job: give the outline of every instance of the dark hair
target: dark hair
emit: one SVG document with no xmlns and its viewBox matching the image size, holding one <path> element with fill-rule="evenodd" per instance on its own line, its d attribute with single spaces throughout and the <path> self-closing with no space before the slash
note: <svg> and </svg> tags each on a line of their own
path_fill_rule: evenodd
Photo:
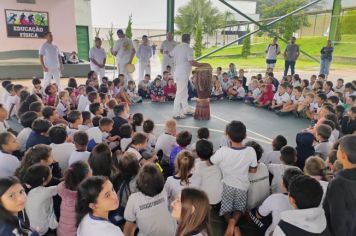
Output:
<svg viewBox="0 0 356 236">
<path fill-rule="evenodd" d="M 136 130 L 136 126 L 141 126 L 143 122 L 143 117 L 142 113 L 135 113 L 132 118 L 132 127 L 134 132 L 138 131 Z"/>
<path fill-rule="evenodd" d="M 289 189 L 289 184 L 291 180 L 294 176 L 303 175 L 305 174 L 298 168 L 289 168 L 285 170 L 282 178 L 284 187 L 285 187 L 288 192 Z"/>
<path fill-rule="evenodd" d="M 120 126 L 119 130 L 121 138 L 131 138 L 132 133 L 132 129 L 131 125 L 127 124 L 124 124 Z"/>
<path fill-rule="evenodd" d="M 273 150 L 278 151 L 280 151 L 282 147 L 286 146 L 287 144 L 287 140 L 284 136 L 280 135 L 278 135 L 273 139 L 272 146 L 273 146 Z"/>
<path fill-rule="evenodd" d="M 9 93 L 14 90 L 14 84 L 8 84 L 5 88 L 5 90 Z"/>
<path fill-rule="evenodd" d="M 303 82 L 305 87 L 308 87 L 309 85 L 309 81 L 306 79 L 302 80 Z"/>
<path fill-rule="evenodd" d="M 42 110 L 42 114 L 45 119 L 49 119 L 54 113 L 54 112 L 56 109 L 55 107 L 49 106 L 45 106 Z"/>
<path fill-rule="evenodd" d="M 32 126 L 33 121 L 37 119 L 38 118 L 38 114 L 36 112 L 32 111 L 28 111 L 21 115 L 20 119 L 21 123 L 24 128 L 31 128 Z"/>
<path fill-rule="evenodd" d="M 125 105 L 123 104 L 119 104 L 115 106 L 114 107 L 113 109 L 115 116 L 117 116 L 124 112 L 125 108 Z"/>
<path fill-rule="evenodd" d="M 146 134 L 141 132 L 138 132 L 133 135 L 132 140 L 129 144 L 126 149 L 127 150 L 129 149 L 131 145 L 143 144 L 148 139 Z"/>
<path fill-rule="evenodd" d="M 99 126 L 102 127 L 108 125 L 113 124 L 113 120 L 109 118 L 106 117 L 102 117 L 104 118 L 101 118 L 99 122 Z"/>
<path fill-rule="evenodd" d="M 324 124 L 330 127 L 332 131 L 333 130 L 335 129 L 335 123 L 331 120 L 326 119 L 322 121 L 322 124 Z"/>
<path fill-rule="evenodd" d="M 86 86 L 85 90 L 87 95 L 92 92 L 95 92 L 96 91 L 94 87 L 90 86 Z"/>
<path fill-rule="evenodd" d="M 86 132 L 82 131 L 79 131 L 75 132 L 73 136 L 73 140 L 74 144 L 77 144 L 81 146 L 87 146 L 89 139 L 88 134 Z"/>
<path fill-rule="evenodd" d="M 105 84 L 101 84 L 100 88 L 98 89 L 100 89 L 99 96 L 102 102 L 104 102 L 106 98 L 108 90 L 107 91 L 107 86 Z"/>
<path fill-rule="evenodd" d="M 75 208 L 76 214 L 76 225 L 78 226 L 85 215 L 92 212 L 93 211 L 89 206 L 90 203 L 95 203 L 102 189 L 105 182 L 108 181 L 108 178 L 103 176 L 92 176 L 94 177 L 89 177 L 83 180 L 79 185 L 77 189 L 77 199 Z"/>
<path fill-rule="evenodd" d="M 291 146 L 285 146 L 280 150 L 281 156 L 281 160 L 287 165 L 293 165 L 297 160 L 297 152 L 295 148 Z"/>
<path fill-rule="evenodd" d="M 19 95 L 20 101 L 20 106 L 21 108 L 21 104 L 31 95 L 30 92 L 29 92 L 26 90 L 21 90 Z M 38 96 L 42 98 L 39 94 Z"/>
<path fill-rule="evenodd" d="M 316 133 L 324 139 L 325 139 L 325 140 L 330 138 L 332 130 L 329 125 L 321 124 L 316 127 Z"/>
<path fill-rule="evenodd" d="M 353 83 L 349 82 L 345 84 L 345 88 L 351 89 L 353 92 L 355 89 L 355 85 L 354 87 Z"/>
<path fill-rule="evenodd" d="M 321 100 L 326 101 L 327 99 L 327 97 L 325 93 L 317 93 L 317 98 L 318 96 Z"/>
<path fill-rule="evenodd" d="M 73 123 L 79 119 L 82 115 L 82 113 L 80 111 L 76 110 L 71 110 L 67 116 L 67 120 L 69 123 Z"/>
<path fill-rule="evenodd" d="M 92 118 L 92 121 L 93 127 L 99 127 L 100 120 L 104 117 L 101 116 L 96 116 Z"/>
<path fill-rule="evenodd" d="M 17 93 L 23 89 L 24 89 L 24 86 L 20 84 L 15 84 L 13 88 L 15 93 L 17 94 Z"/>
<path fill-rule="evenodd" d="M 333 82 L 331 81 L 326 81 L 325 84 L 326 85 L 332 89 L 333 87 Z"/>
<path fill-rule="evenodd" d="M 212 155 L 214 150 L 212 142 L 209 141 L 205 139 L 200 139 L 202 140 L 198 140 L 196 144 L 196 151 L 199 158 L 203 160 L 209 160 Z"/>
<path fill-rule="evenodd" d="M 32 79 L 32 84 L 35 85 L 41 84 L 41 80 L 37 78 L 33 78 L 35 79 Z"/>
<path fill-rule="evenodd" d="M 45 119 L 41 118 L 37 118 L 37 119 L 33 121 L 32 126 L 32 130 L 38 134 L 45 133 L 49 130 L 52 125 L 51 122 Z"/>
<path fill-rule="evenodd" d="M 89 110 L 92 114 L 96 115 L 96 113 L 100 108 L 101 104 L 100 106 L 100 103 L 91 103 L 89 106 Z"/>
<path fill-rule="evenodd" d="M 129 184 L 132 179 L 137 176 L 140 166 L 137 157 L 132 153 L 126 152 L 119 158 L 118 163 L 118 172 L 114 179 L 115 179 L 114 184 L 115 190 L 116 188 L 117 192 L 122 184 L 126 185 L 126 187 L 129 187 Z M 127 194 L 130 195 L 130 193 Z"/>
<path fill-rule="evenodd" d="M 198 129 L 197 132 L 198 139 L 208 139 L 210 135 L 209 129 L 205 127 L 202 127 Z"/>
<path fill-rule="evenodd" d="M 337 105 L 335 110 L 336 114 L 338 112 L 342 113 L 341 114 L 342 117 L 345 111 L 345 109 L 343 105 Z"/>
<path fill-rule="evenodd" d="M 336 129 L 339 130 L 340 130 L 340 128 L 336 114 L 332 113 L 329 113 L 325 115 L 325 119 L 330 120 L 334 123 Z"/>
<path fill-rule="evenodd" d="M 9 132 L 3 132 L 1 133 L 0 134 L 0 150 L 3 151 L 4 151 L 2 147 L 4 145 L 8 144 L 10 138 L 12 134 Z"/>
<path fill-rule="evenodd" d="M 26 112 L 29 111 L 29 107 L 32 102 L 34 102 L 39 101 L 39 97 L 35 94 L 32 94 L 28 96 L 20 105 L 18 112 L 19 115 L 21 115 Z"/>
<path fill-rule="evenodd" d="M 310 177 L 305 175 L 300 175 L 292 178 L 289 184 L 289 196 L 293 198 L 298 209 L 304 209 L 315 208 L 319 206 L 322 199 L 323 194 L 323 190 L 319 182 L 313 178 Z"/>
<path fill-rule="evenodd" d="M 329 163 L 333 165 L 337 159 L 337 150 L 335 149 L 331 149 L 328 155 L 328 158 L 327 159 Z"/>
<path fill-rule="evenodd" d="M 55 144 L 61 144 L 65 142 L 67 137 L 67 133 L 66 128 L 62 125 L 54 125 L 56 126 L 52 126 L 49 130 L 49 137 L 51 142 Z"/>
<path fill-rule="evenodd" d="M 92 79 L 92 77 L 95 72 L 95 71 L 92 70 L 88 72 L 87 77 L 88 80 Z"/>
<path fill-rule="evenodd" d="M 138 174 L 137 181 L 137 189 L 145 195 L 152 197 L 162 192 L 162 191 L 164 187 L 164 180 L 163 175 L 162 175 L 154 164 L 148 163 L 143 166 L 140 170 Z"/>
<path fill-rule="evenodd" d="M 24 183 L 29 184 L 31 187 L 31 189 L 41 186 L 46 182 L 49 177 L 51 173 L 51 168 L 50 170 L 49 166 L 39 163 L 38 163 L 29 167 L 26 172 L 24 176 Z"/>
<path fill-rule="evenodd" d="M 33 165 L 37 163 L 39 163 L 43 160 L 46 161 L 50 156 L 52 149 L 50 146 L 43 144 L 37 144 L 26 151 L 24 156 L 21 161 L 20 167 L 17 168 L 15 172 L 15 176 L 16 176 L 22 181 L 24 180 L 24 176 L 28 168 Z"/>
<path fill-rule="evenodd" d="M 240 121 L 231 121 L 226 127 L 226 133 L 231 141 L 238 143 L 241 143 L 246 137 L 246 126 Z"/>
<path fill-rule="evenodd" d="M 111 178 L 111 176 L 115 170 L 114 168 L 112 154 L 110 149 L 108 145 L 103 143 L 98 143 L 93 149 L 89 157 L 88 162 L 93 172 L 93 175 L 97 176 L 100 175 L 105 176 L 109 178 Z"/>
<path fill-rule="evenodd" d="M 91 171 L 89 166 L 86 162 L 82 161 L 79 161 L 72 163 L 66 171 L 64 175 L 64 186 L 68 189 L 72 191 L 76 191 L 78 186 L 82 180 L 83 181 L 86 178 Z"/>
<path fill-rule="evenodd" d="M 17 230 L 18 235 L 27 235 L 28 232 L 23 230 L 23 228 L 19 226 L 18 217 L 23 219 L 23 223 L 21 224 L 25 224 L 29 229 L 29 225 L 27 224 L 28 220 L 28 219 L 24 211 L 16 217 L 10 212 L 0 203 L 0 221 L 2 224 L 6 224 Z M 21 184 L 19 179 L 13 176 L 9 176 L 9 177 L 0 178 L 0 197 L 4 195 L 11 187 L 17 184 Z"/>
<path fill-rule="evenodd" d="M 339 97 L 338 97 L 334 95 L 332 96 L 331 96 L 327 99 L 331 101 L 331 103 L 338 104 L 340 100 Z"/>
<path fill-rule="evenodd" d="M 261 145 L 258 143 L 254 141 L 249 141 L 245 143 L 245 146 L 249 146 L 253 148 L 254 149 L 256 153 L 257 160 L 258 162 L 261 158 L 264 151 Z"/>
<path fill-rule="evenodd" d="M 77 82 L 75 78 L 69 78 L 67 86 L 71 88 L 75 88 L 76 90 L 78 87 Z"/>
<path fill-rule="evenodd" d="M 149 133 L 153 131 L 154 127 L 154 122 L 150 119 L 148 119 L 144 121 L 143 124 L 143 130 L 145 133 Z"/>
<path fill-rule="evenodd" d="M 2 81 L 2 86 L 5 90 L 7 86 L 12 83 L 10 80 L 6 80 Z"/>
<path fill-rule="evenodd" d="M 340 142 L 339 149 L 343 151 L 346 155 L 349 162 L 353 164 L 356 164 L 356 135 L 346 135 L 340 139 L 339 142 Z"/>
<path fill-rule="evenodd" d="M 186 147 L 191 144 L 192 136 L 192 134 L 188 131 L 182 131 L 178 133 L 176 139 L 177 144 L 182 147 Z"/>
<path fill-rule="evenodd" d="M 88 111 L 82 111 L 83 122 L 87 120 L 91 120 L 91 113 Z"/>
<path fill-rule="evenodd" d="M 93 92 L 89 92 L 88 95 L 88 101 L 89 99 L 90 103 L 92 103 L 96 100 L 94 99 L 97 99 L 99 95 L 98 94 L 96 91 L 91 91 Z"/>
</svg>

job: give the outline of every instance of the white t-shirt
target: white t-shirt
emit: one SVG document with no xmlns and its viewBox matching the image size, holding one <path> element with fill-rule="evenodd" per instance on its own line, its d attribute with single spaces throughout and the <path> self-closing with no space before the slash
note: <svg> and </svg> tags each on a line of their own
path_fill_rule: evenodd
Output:
<svg viewBox="0 0 356 236">
<path fill-rule="evenodd" d="M 97 63 L 102 64 L 103 64 L 105 59 L 106 59 L 106 54 L 105 49 L 101 47 L 102 48 L 98 48 L 95 46 L 89 50 L 89 57 L 90 59 L 94 59 Z M 97 65 L 95 65 L 91 60 L 90 62 L 90 66 L 91 70 L 95 70 L 99 68 Z"/>
<path fill-rule="evenodd" d="M 257 169 L 257 173 L 249 173 L 250 185 L 248 191 L 247 203 L 247 207 L 248 209 L 252 209 L 258 206 L 268 197 L 270 193 L 269 178 L 269 173 L 267 167 L 264 163 L 258 163 Z"/>
<path fill-rule="evenodd" d="M 266 164 L 282 164 L 281 160 L 280 159 L 281 154 L 280 151 L 269 151 L 271 152 L 267 152 L 263 154 L 260 160 L 260 162 L 262 162 Z"/>
<path fill-rule="evenodd" d="M 204 161 L 199 160 L 201 159 L 196 159 L 195 164 L 195 173 L 193 174 L 197 174 L 201 176 L 202 181 L 201 186 L 201 190 L 203 190 L 207 195 L 209 199 L 209 203 L 212 205 L 218 204 L 220 201 L 221 203 L 223 186 L 222 183 L 222 175 L 221 171 L 218 166 L 214 165 L 209 165 Z"/>
<path fill-rule="evenodd" d="M 77 99 L 78 103 L 78 105 L 77 110 L 82 111 L 80 112 L 85 111 L 85 109 L 90 103 L 87 97 L 88 96 L 83 95 L 79 95 Z"/>
<path fill-rule="evenodd" d="M 331 89 L 328 93 L 326 93 L 327 98 L 328 98 L 334 95 L 334 93 Z"/>
<path fill-rule="evenodd" d="M 162 192 L 152 197 L 145 195 L 142 192 L 138 192 L 131 194 L 129 198 L 125 208 L 124 217 L 127 221 L 136 223 L 139 230 L 138 236 L 152 235 L 163 236 L 174 236 L 176 231 L 177 223 L 172 217 L 168 210 L 168 206 L 167 195 L 164 189 Z"/>
<path fill-rule="evenodd" d="M 57 186 L 46 187 L 40 186 L 33 189 L 28 193 L 25 208 L 30 221 L 30 226 L 34 229 L 38 229 L 38 233 L 42 235 L 46 233 L 50 229 L 56 229 L 58 224 L 54 211 L 53 205 L 53 201 L 52 197 L 57 195 Z"/>
<path fill-rule="evenodd" d="M 252 90 L 252 93 L 253 97 L 257 97 L 261 95 L 261 90 L 258 88 L 256 88 Z"/>
<path fill-rule="evenodd" d="M 75 145 L 74 144 L 65 142 L 65 143 L 60 144 L 56 144 L 52 143 L 49 145 L 51 146 L 54 160 L 57 161 L 63 173 L 68 169 L 68 162 L 70 157 L 72 153 L 75 149 Z"/>
<path fill-rule="evenodd" d="M 126 38 L 120 38 L 115 44 L 113 48 L 114 51 L 117 51 L 117 62 L 120 63 L 128 63 L 130 60 L 132 54 L 133 48 L 134 50 L 132 40 L 125 37 Z"/>
<path fill-rule="evenodd" d="M 265 236 L 269 236 L 270 234 L 275 228 L 278 224 L 280 220 L 280 213 L 287 210 L 291 210 L 293 208 L 292 207 L 289 203 L 287 194 L 280 193 L 276 193 L 269 196 L 262 204 L 258 209 L 258 213 L 262 216 L 264 217 L 272 213 L 272 223 L 269 227 L 265 233 Z"/>
<path fill-rule="evenodd" d="M 343 86 L 339 88 L 336 86 L 333 87 L 334 91 L 335 92 L 339 92 L 344 93 L 345 87 L 346 86 Z"/>
<path fill-rule="evenodd" d="M 147 146 L 150 148 L 154 148 L 155 147 L 157 138 L 151 133 L 146 133 L 146 134 L 148 138 Z"/>
<path fill-rule="evenodd" d="M 57 111 L 60 117 L 65 117 L 67 114 L 68 109 L 67 108 L 62 102 L 59 102 L 56 109 L 57 109 Z"/>
<path fill-rule="evenodd" d="M 11 95 L 7 97 L 6 104 L 6 109 L 10 112 L 11 107 L 13 107 L 11 111 L 11 114 L 8 115 L 12 116 L 17 114 L 17 106 L 19 102 L 19 97 L 15 95 L 13 96 L 12 97 Z"/>
<path fill-rule="evenodd" d="M 7 132 L 10 127 L 7 122 L 8 121 L 3 121 L 2 123 L 0 120 L 0 133 L 5 132 Z"/>
<path fill-rule="evenodd" d="M 38 54 L 44 56 L 44 64 L 47 68 L 52 69 L 59 69 L 60 65 L 59 57 L 60 53 L 60 52 L 59 48 L 55 45 L 51 43 L 47 43 L 46 41 L 41 47 Z"/>
<path fill-rule="evenodd" d="M 89 128 L 86 132 L 87 133 L 89 137 L 89 141 L 93 139 L 94 139 L 95 143 L 100 143 L 104 142 L 107 136 L 107 134 L 101 131 L 99 127 L 91 127 L 93 128 Z"/>
<path fill-rule="evenodd" d="M 275 93 L 273 100 L 275 100 L 277 105 L 279 105 L 286 102 L 290 101 L 290 96 L 286 92 L 281 95 L 277 92 L 278 93 Z"/>
<path fill-rule="evenodd" d="M 229 87 L 233 86 L 232 85 L 229 79 L 225 81 L 222 79 L 221 78 L 220 82 L 223 89 L 225 92 Z"/>
<path fill-rule="evenodd" d="M 170 56 L 174 58 L 175 64 L 175 68 L 174 75 L 179 75 L 175 78 L 180 78 L 183 76 L 189 76 L 191 72 L 192 66 L 189 62 L 194 60 L 192 48 L 186 43 L 182 43 L 178 45 L 170 52 Z"/>
<path fill-rule="evenodd" d="M 69 166 L 74 163 L 78 161 L 82 161 L 87 162 L 89 158 L 90 154 L 91 153 L 87 151 L 83 151 L 73 150 L 71 154 L 68 161 L 68 166 Z"/>
<path fill-rule="evenodd" d="M 301 95 L 298 99 L 296 96 L 292 95 L 291 98 L 291 99 L 293 103 L 294 104 L 298 104 L 304 101 L 304 97 L 302 96 Z"/>
<path fill-rule="evenodd" d="M 161 50 L 163 50 L 163 55 L 164 59 L 169 59 L 168 55 L 164 52 L 166 52 L 170 53 L 175 47 L 178 43 L 176 41 L 172 40 L 173 41 L 165 40 L 164 40 L 161 45 Z"/>
<path fill-rule="evenodd" d="M 275 45 L 269 44 L 266 49 L 267 53 L 266 54 L 266 59 L 269 60 L 276 60 L 277 56 L 280 52 L 280 49 L 278 45 L 276 43 Z"/>
<path fill-rule="evenodd" d="M 140 62 L 147 62 L 145 63 L 149 62 L 149 61 L 152 56 L 152 49 L 150 45 L 147 45 L 141 44 L 138 49 L 136 55 Z"/>
<path fill-rule="evenodd" d="M 281 184 L 281 182 L 282 182 L 285 170 L 292 168 L 299 169 L 298 167 L 294 166 L 287 165 L 283 164 L 268 164 L 267 166 L 269 171 L 273 176 L 273 178 L 271 184 L 271 192 L 274 193 L 282 193 L 283 191 Z"/>
<path fill-rule="evenodd" d="M 20 165 L 20 161 L 14 156 L 10 154 L 5 153 L 1 151 L 0 152 L 0 178 L 6 177 L 13 176 L 16 170 Z"/>
<path fill-rule="evenodd" d="M 162 133 L 158 138 L 156 143 L 155 150 L 156 151 L 162 150 L 164 155 L 167 157 L 169 157 L 171 152 L 173 148 L 176 143 L 176 137 L 166 133 Z"/>
<path fill-rule="evenodd" d="M 175 176 L 171 176 L 167 178 L 164 188 L 165 189 L 167 193 L 169 206 L 180 194 L 183 189 L 189 187 L 191 187 L 201 189 L 202 182 L 202 178 L 203 177 L 198 174 L 193 174 L 188 178 L 190 183 L 186 185 L 185 181 L 182 185 L 180 178 Z"/>
<path fill-rule="evenodd" d="M 122 138 L 120 141 L 120 147 L 123 152 L 126 150 L 127 146 L 131 143 L 132 139 L 133 138 Z"/>
<path fill-rule="evenodd" d="M 99 235 L 112 236 L 124 236 L 124 235 L 121 230 L 118 226 L 116 226 L 107 220 L 92 216 L 92 215 L 87 214 L 82 220 L 79 225 L 77 231 L 77 236 L 95 236 Z"/>
<path fill-rule="evenodd" d="M 142 154 L 141 156 L 140 152 L 135 149 L 131 147 L 129 147 L 126 152 L 129 153 L 131 153 L 135 155 L 138 161 L 140 161 L 142 158 Z"/>
<path fill-rule="evenodd" d="M 236 89 L 237 93 L 237 97 L 243 97 L 241 98 L 245 97 L 245 91 L 243 87 L 240 87 Z"/>
<path fill-rule="evenodd" d="M 20 151 L 25 151 L 26 149 L 26 143 L 29 136 L 32 131 L 32 129 L 28 127 L 27 127 L 23 129 L 22 129 L 18 135 L 17 136 L 17 140 L 20 145 L 21 146 Z"/>
<path fill-rule="evenodd" d="M 237 149 L 230 148 L 225 146 L 217 150 L 215 154 L 211 158 L 211 163 L 218 165 L 222 172 L 223 176 L 223 181 L 226 185 L 246 191 L 248 190 L 250 182 L 249 179 L 249 167 L 256 168 L 257 166 L 257 160 L 255 150 L 251 147 L 244 147 Z"/>
</svg>

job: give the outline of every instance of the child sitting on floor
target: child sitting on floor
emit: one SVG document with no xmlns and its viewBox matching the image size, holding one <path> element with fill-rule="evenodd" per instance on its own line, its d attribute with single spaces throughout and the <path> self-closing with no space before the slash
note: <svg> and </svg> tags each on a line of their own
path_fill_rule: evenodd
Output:
<svg viewBox="0 0 356 236">
<path fill-rule="evenodd" d="M 237 78 L 239 77 L 235 76 L 233 80 L 234 85 L 228 89 L 228 95 L 230 100 L 234 100 L 241 101 L 245 98 L 245 89 L 243 87 L 242 81 Z"/>
<path fill-rule="evenodd" d="M 253 79 L 250 84 L 250 90 L 247 95 L 245 99 L 246 102 L 248 103 L 255 104 L 257 102 L 261 95 L 261 92 L 258 86 L 258 81 L 257 79 Z"/>
<path fill-rule="evenodd" d="M 174 80 L 171 78 L 169 78 L 167 83 L 164 87 L 164 96 L 166 97 L 166 101 L 174 101 L 176 92 L 176 85 L 174 84 Z"/>
<path fill-rule="evenodd" d="M 150 93 L 151 101 L 154 102 L 164 102 L 165 100 L 164 91 L 162 87 L 161 86 L 161 80 L 158 78 L 156 78 L 153 83 L 150 89 Z"/>
<path fill-rule="evenodd" d="M 258 101 L 257 106 L 260 107 L 268 107 L 271 103 L 273 99 L 274 94 L 273 93 L 273 85 L 271 84 L 265 84 L 262 86 L 263 92 Z"/>
<path fill-rule="evenodd" d="M 136 91 L 136 85 L 134 81 L 132 80 L 131 79 L 128 83 L 128 85 L 127 92 L 131 100 L 131 101 L 134 105 L 136 103 L 141 103 L 142 101 L 142 97 L 138 95 L 138 93 Z"/>
<path fill-rule="evenodd" d="M 149 80 L 150 82 L 150 76 L 151 75 L 147 74 L 143 77 L 145 78 L 139 82 L 138 87 L 138 95 L 142 97 L 143 98 L 150 98 L 150 93 L 149 88 L 150 84 Z"/>
<path fill-rule="evenodd" d="M 46 98 L 45 102 L 46 102 L 45 104 L 49 106 L 53 106 L 56 107 L 58 103 L 57 91 L 57 87 L 53 84 L 49 84 L 45 89 Z"/>
<path fill-rule="evenodd" d="M 211 94 L 211 97 L 216 100 L 222 100 L 224 98 L 224 94 L 223 89 L 219 80 L 218 79 L 214 81 Z"/>
<path fill-rule="evenodd" d="M 287 84 L 280 84 L 278 90 L 277 94 L 276 92 L 273 98 L 272 103 L 270 108 L 277 111 L 282 109 L 283 106 L 290 101 L 290 97 L 286 92 Z"/>
</svg>

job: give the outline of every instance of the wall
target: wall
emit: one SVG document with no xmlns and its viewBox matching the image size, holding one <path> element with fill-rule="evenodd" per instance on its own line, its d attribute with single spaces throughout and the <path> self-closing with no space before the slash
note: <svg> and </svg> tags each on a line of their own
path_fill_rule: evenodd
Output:
<svg viewBox="0 0 356 236">
<path fill-rule="evenodd" d="M 54 36 L 54 43 L 59 46 L 60 50 L 68 52 L 75 50 L 77 50 L 76 39 L 76 32 L 75 13 L 74 0 L 36 0 L 36 4 L 31 4 L 17 3 L 16 0 L 0 0 L 0 51 L 21 50 L 38 50 L 40 46 L 44 41 L 44 39 L 11 38 L 7 38 L 5 18 L 5 9 L 25 10 L 44 11 L 49 12 L 49 22 L 50 30 Z"/>
<path fill-rule="evenodd" d="M 95 31 L 93 34 L 92 24 L 91 7 L 91 2 L 87 0 L 75 0 L 75 13 L 76 25 L 81 26 L 88 26 L 89 32 L 89 36 L 94 35 L 95 35 Z M 93 46 L 94 43 L 93 38 L 89 38 L 90 46 Z"/>
</svg>

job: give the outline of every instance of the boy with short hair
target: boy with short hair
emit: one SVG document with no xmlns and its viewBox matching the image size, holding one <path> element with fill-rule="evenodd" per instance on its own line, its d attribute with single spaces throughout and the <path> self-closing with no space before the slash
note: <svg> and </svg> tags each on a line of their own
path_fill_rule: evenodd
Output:
<svg viewBox="0 0 356 236">
<path fill-rule="evenodd" d="M 127 105 L 123 103 L 116 105 L 113 109 L 115 117 L 112 119 L 114 123 L 113 128 L 111 132 L 112 135 L 117 135 L 121 137 L 120 128 L 123 124 L 127 124 L 128 122 L 127 116 L 129 115 L 127 112 Z"/>
<path fill-rule="evenodd" d="M 355 222 L 356 214 L 356 141 L 356 135 L 346 135 L 339 140 L 340 144 L 337 153 L 337 159 L 342 163 L 344 170 L 339 171 L 335 178 L 329 183 L 323 205 L 328 225 L 332 235 L 343 236 L 356 235 L 356 226 Z"/>
<path fill-rule="evenodd" d="M 282 163 L 280 164 L 268 164 L 267 166 L 270 173 L 273 176 L 271 184 L 271 192 L 274 193 L 279 193 L 283 192 L 283 190 L 279 183 L 282 180 L 284 171 L 287 169 L 292 168 L 299 169 L 298 167 L 294 166 L 297 160 L 297 152 L 295 148 L 291 146 L 285 146 L 281 149 L 280 154 L 280 159 Z"/>
<path fill-rule="evenodd" d="M 117 140 L 119 136 L 109 136 L 109 134 L 112 130 L 114 121 L 113 123 L 112 119 L 111 119 L 104 117 L 100 119 L 98 127 L 93 127 L 87 130 L 86 131 L 89 137 L 88 147 L 88 151 L 92 150 L 96 144 L 104 142 L 107 143 L 113 142 Z"/>
<path fill-rule="evenodd" d="M 83 122 L 82 114 L 80 111 L 76 110 L 73 110 L 68 113 L 67 120 L 69 123 L 66 129 L 67 130 L 67 134 L 69 137 L 73 137 L 74 133 L 78 132 L 79 131 L 79 127 Z"/>
<path fill-rule="evenodd" d="M 164 159 L 168 159 L 173 148 L 176 143 L 176 127 L 177 123 L 174 119 L 170 119 L 165 122 L 165 124 L 164 133 L 161 133 L 158 138 L 156 143 L 155 150 L 157 152 L 162 151 Z"/>
<path fill-rule="evenodd" d="M 88 111 L 82 111 L 82 113 L 83 123 L 78 126 L 78 129 L 81 131 L 85 131 L 92 127 L 93 127 L 93 125 L 91 117 L 91 113 Z"/>
<path fill-rule="evenodd" d="M 337 79 L 336 87 L 335 85 L 334 87 L 334 92 L 339 92 L 344 93 L 345 88 L 344 84 L 344 80 L 341 78 Z"/>
<path fill-rule="evenodd" d="M 37 119 L 33 121 L 32 126 L 32 131 L 29 136 L 26 143 L 26 150 L 35 145 L 40 144 L 45 144 L 49 145 L 51 142 L 49 138 L 47 133 L 50 128 L 52 125 L 53 124 L 49 121 L 45 119 L 41 118 L 37 118 Z"/>
<path fill-rule="evenodd" d="M 267 164 L 280 164 L 282 163 L 280 158 L 281 154 L 280 151 L 283 147 L 287 145 L 287 139 L 282 135 L 278 135 L 273 139 L 272 144 L 272 151 L 264 153 L 260 161 L 261 162 Z"/>
<path fill-rule="evenodd" d="M 87 98 L 88 96 L 88 100 L 89 102 L 85 108 L 85 111 L 90 111 L 89 106 L 90 108 L 90 104 L 96 103 L 100 103 L 100 98 L 98 92 L 94 91 L 90 92 L 89 91 Z"/>
<path fill-rule="evenodd" d="M 75 162 L 79 161 L 83 161 L 87 162 L 89 158 L 90 154 L 91 153 L 87 151 L 88 139 L 89 138 L 87 134 L 83 131 L 79 131 L 73 134 L 73 141 L 76 149 L 72 152 L 69 158 L 68 162 L 68 166 L 70 166 Z"/>
<path fill-rule="evenodd" d="M 171 175 L 174 175 L 175 171 L 175 160 L 177 155 L 183 150 L 187 148 L 187 146 L 191 144 L 192 136 L 192 134 L 188 131 L 182 131 L 176 135 L 176 141 L 177 145 L 174 146 L 170 154 L 169 162 L 171 173 Z"/>
<path fill-rule="evenodd" d="M 120 147 L 122 152 L 125 152 L 129 144 L 131 143 L 132 139 L 133 132 L 132 128 L 130 124 L 123 124 L 120 128 L 121 139 L 120 140 Z"/>
<path fill-rule="evenodd" d="M 227 95 L 228 90 L 232 85 L 230 81 L 227 73 L 225 71 L 222 75 L 222 79 L 221 77 L 220 81 L 224 94 L 224 96 L 228 96 Z"/>
<path fill-rule="evenodd" d="M 255 173 L 257 168 L 257 162 L 256 153 L 252 147 L 246 147 L 241 144 L 246 137 L 246 127 L 241 121 L 231 121 L 226 128 L 226 134 L 231 143 L 231 147 L 222 146 L 210 159 L 213 164 L 218 165 L 223 175 L 223 191 L 220 212 L 220 216 L 224 215 L 224 217 L 228 224 L 225 235 L 233 235 L 235 231 L 239 231 L 236 225 L 246 208 L 247 202 L 247 191 L 249 187 L 249 172 Z"/>
<path fill-rule="evenodd" d="M 234 86 L 230 87 L 228 90 L 229 99 L 231 100 L 235 100 L 240 101 L 244 100 L 246 93 L 245 89 L 243 87 L 243 82 L 236 76 L 234 76 L 233 80 Z"/>
<path fill-rule="evenodd" d="M 43 118 L 49 121 L 53 124 L 59 119 L 59 116 L 57 111 L 55 107 L 49 106 L 45 106 L 42 110 L 42 114 Z"/>
<path fill-rule="evenodd" d="M 148 137 L 147 146 L 148 149 L 154 149 L 156 144 L 156 137 L 153 133 L 154 128 L 155 126 L 153 121 L 149 119 L 148 119 L 143 122 L 143 131 L 147 136 Z"/>
<path fill-rule="evenodd" d="M 288 198 L 291 205 L 294 209 L 285 211 L 280 214 L 280 221 L 273 234 L 277 236 L 292 235 L 304 236 L 313 235 L 327 236 L 331 235 L 327 226 L 327 222 L 325 217 L 324 210 L 319 206 L 323 195 L 323 189 L 318 181 L 306 175 L 300 175 L 293 177 L 289 185 L 289 196 Z"/>
<path fill-rule="evenodd" d="M 23 127 L 24 127 L 19 133 L 17 136 L 17 140 L 20 145 L 20 151 L 22 152 L 26 151 L 26 141 L 28 140 L 29 136 L 32 131 L 32 123 L 38 118 L 38 114 L 36 112 L 28 111 L 29 112 L 25 112 L 20 118 L 20 121 Z"/>
<path fill-rule="evenodd" d="M 103 115 L 104 111 L 104 110 L 101 104 L 99 103 L 93 103 L 89 105 L 89 111 L 91 112 L 92 116 L 92 117 L 99 116 Z"/>
<path fill-rule="evenodd" d="M 294 87 L 290 102 L 285 104 L 281 110 L 279 111 L 282 113 L 294 112 L 297 111 L 298 105 L 305 100 L 302 94 L 302 88 L 299 86 L 295 86 L 297 87 Z"/>
<path fill-rule="evenodd" d="M 330 135 L 331 137 L 332 130 L 329 125 L 321 124 L 316 127 L 316 132 L 315 137 L 318 142 L 319 143 L 314 146 L 315 152 L 315 153 L 319 155 L 325 161 L 332 146 L 332 143 L 329 142 Z"/>
<path fill-rule="evenodd" d="M 278 92 L 276 93 L 275 94 L 272 101 L 271 108 L 273 110 L 278 110 L 282 109 L 283 105 L 290 101 L 290 96 L 286 93 L 287 85 L 286 83 L 282 83 L 284 84 L 280 84 L 278 88 Z"/>
</svg>

